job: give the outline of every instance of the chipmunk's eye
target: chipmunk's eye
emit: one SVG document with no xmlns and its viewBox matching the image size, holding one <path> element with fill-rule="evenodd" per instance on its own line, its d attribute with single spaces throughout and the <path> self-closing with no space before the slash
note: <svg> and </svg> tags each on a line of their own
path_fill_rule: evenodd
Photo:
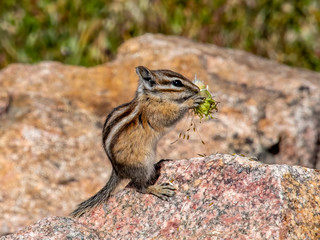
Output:
<svg viewBox="0 0 320 240">
<path fill-rule="evenodd" d="M 179 80 L 176 80 L 172 81 L 173 86 L 180 87 L 184 86 L 183 85 L 181 81 Z"/>
</svg>

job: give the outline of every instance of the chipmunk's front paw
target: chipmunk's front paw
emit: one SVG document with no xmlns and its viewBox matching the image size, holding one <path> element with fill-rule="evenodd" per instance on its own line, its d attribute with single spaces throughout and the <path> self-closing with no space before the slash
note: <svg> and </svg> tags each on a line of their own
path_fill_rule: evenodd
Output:
<svg viewBox="0 0 320 240">
<path fill-rule="evenodd" d="M 204 100 L 205 99 L 204 97 L 197 94 L 189 98 L 184 102 L 184 104 L 186 107 L 186 108 L 190 109 L 195 108 L 201 104 Z"/>
<path fill-rule="evenodd" d="M 193 104 L 193 108 L 197 108 L 200 104 L 204 102 L 205 98 L 205 97 L 199 95 L 195 95 L 193 98 L 193 102 L 194 100 Z"/>
<path fill-rule="evenodd" d="M 165 184 L 157 185 L 152 185 L 148 187 L 148 193 L 150 193 L 158 197 L 163 200 L 168 200 L 168 197 L 171 197 L 175 195 L 175 192 L 176 188 L 170 184 L 168 183 L 163 183 Z"/>
</svg>

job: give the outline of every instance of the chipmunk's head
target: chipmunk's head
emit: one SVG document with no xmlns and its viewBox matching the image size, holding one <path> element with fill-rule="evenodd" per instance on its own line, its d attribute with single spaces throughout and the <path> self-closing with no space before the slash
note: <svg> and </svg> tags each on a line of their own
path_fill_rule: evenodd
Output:
<svg viewBox="0 0 320 240">
<path fill-rule="evenodd" d="M 194 84 L 188 79 L 182 75 L 173 71 L 169 70 L 150 70 L 143 66 L 136 67 L 136 72 L 139 77 L 139 83 L 137 91 L 137 95 L 144 94 L 152 95 L 156 96 L 160 98 L 165 98 L 176 101 L 180 101 L 182 102 L 200 92 L 199 87 Z"/>
</svg>

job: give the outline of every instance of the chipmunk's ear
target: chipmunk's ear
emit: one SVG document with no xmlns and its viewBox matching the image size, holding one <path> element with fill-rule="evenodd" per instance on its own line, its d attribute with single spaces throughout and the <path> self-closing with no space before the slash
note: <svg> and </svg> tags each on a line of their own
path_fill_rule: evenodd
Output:
<svg viewBox="0 0 320 240">
<path fill-rule="evenodd" d="M 155 86 L 156 81 L 155 83 L 154 78 L 150 70 L 147 68 L 143 66 L 140 66 L 136 67 L 136 72 L 140 79 L 142 80 L 143 84 L 149 88 L 153 87 L 154 84 Z"/>
</svg>

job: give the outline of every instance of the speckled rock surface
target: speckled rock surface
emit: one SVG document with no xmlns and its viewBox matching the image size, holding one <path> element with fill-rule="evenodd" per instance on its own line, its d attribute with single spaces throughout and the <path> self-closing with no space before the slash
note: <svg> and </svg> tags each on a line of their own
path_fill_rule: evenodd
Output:
<svg viewBox="0 0 320 240">
<path fill-rule="evenodd" d="M 0 71 L 0 234 L 10 233 L 47 216 L 68 214 L 78 203 L 92 195 L 104 185 L 109 176 L 110 166 L 101 146 L 101 131 L 104 118 L 113 107 L 132 99 L 137 85 L 137 78 L 134 68 L 139 65 L 145 65 L 153 69 L 168 68 L 179 72 L 192 79 L 196 73 L 198 78 L 206 82 L 219 104 L 219 111 L 215 119 L 196 124 L 198 133 L 191 133 L 189 140 L 176 141 L 180 133 L 189 127 L 191 117 L 187 117 L 171 132 L 162 139 L 158 147 L 158 158 L 170 158 L 177 159 L 194 157 L 198 154 L 227 153 L 240 153 L 258 156 L 260 160 L 269 163 L 285 163 L 291 165 L 301 165 L 312 168 L 320 168 L 319 134 L 320 112 L 320 73 L 291 68 L 238 51 L 219 48 L 213 45 L 196 43 L 182 38 L 148 34 L 128 41 L 122 45 L 115 60 L 100 66 L 89 68 L 64 65 L 52 62 L 44 62 L 34 65 L 14 64 Z M 201 142 L 201 138 L 205 141 L 205 146 Z"/>
<path fill-rule="evenodd" d="M 203 158 L 195 158 L 187 160 L 179 160 L 163 163 L 158 183 L 171 182 L 177 187 L 177 194 L 168 201 L 163 201 L 153 196 L 141 194 L 132 189 L 126 189 L 110 199 L 104 206 L 97 208 L 89 214 L 79 219 L 73 220 L 65 218 L 47 218 L 17 233 L 8 236 L 2 239 L 43 239 L 88 239 L 111 239 L 257 239 L 320 239 L 320 190 L 319 186 L 320 176 L 319 171 L 300 167 L 295 167 L 284 165 L 268 165 L 258 162 L 251 158 L 234 155 L 222 155 L 218 154 Z"/>
<path fill-rule="evenodd" d="M 15 234 L 4 236 L 0 239 L 24 239 L 35 240 L 54 239 L 58 240 L 65 239 L 89 239 L 87 240 L 102 239 L 99 237 L 99 233 L 94 230 L 87 227 L 82 224 L 77 222 L 70 218 L 62 217 L 50 217 L 43 219 L 32 225 Z"/>
</svg>

